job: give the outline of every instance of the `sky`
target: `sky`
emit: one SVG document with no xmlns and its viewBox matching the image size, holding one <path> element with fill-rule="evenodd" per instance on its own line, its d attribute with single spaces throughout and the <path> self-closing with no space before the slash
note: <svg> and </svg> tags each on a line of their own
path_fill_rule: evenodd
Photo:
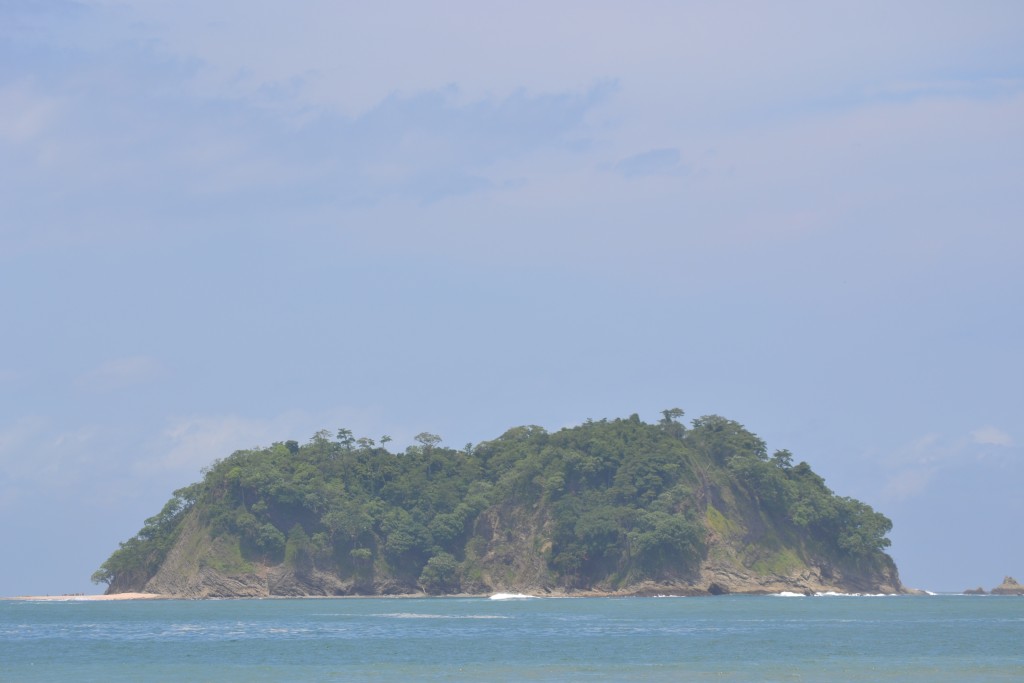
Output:
<svg viewBox="0 0 1024 683">
<path fill-rule="evenodd" d="M 0 540 L 9 560 L 0 564 L 0 595 L 99 592 L 89 575 L 179 488 L 200 479 L 203 468 L 237 450 L 344 428 L 404 448 L 422 430 L 438 434 L 452 447 L 493 439 L 510 427 L 534 423 L 552 431 L 593 419 L 639 416 L 652 423 L 666 407 L 729 417 L 813 467 L 838 494 L 860 498 L 894 520 L 891 551 L 906 585 L 940 592 L 998 585 L 1006 573 L 1024 579 L 1024 222 L 1024 4 L 1015 1 L 795 2 L 254 2 L 250 0 L 7 0 L 0 6 Z"/>
</svg>

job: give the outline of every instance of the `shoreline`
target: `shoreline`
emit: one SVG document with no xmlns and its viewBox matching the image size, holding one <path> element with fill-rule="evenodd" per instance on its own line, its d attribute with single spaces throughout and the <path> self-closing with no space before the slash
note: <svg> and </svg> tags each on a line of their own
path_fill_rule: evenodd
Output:
<svg viewBox="0 0 1024 683">
<path fill-rule="evenodd" d="M 118 594 L 76 594 L 33 596 L 14 596 L 1 598 L 7 600 L 44 602 L 99 601 L 111 601 L 175 599 L 175 596 L 149 593 L 122 593 Z"/>
<path fill-rule="evenodd" d="M 132 592 L 128 593 L 104 594 L 24 595 L 20 596 L 0 597 L 0 600 L 35 602 L 97 602 L 120 601 L 183 600 L 191 601 L 234 600 L 325 600 L 467 598 L 488 599 L 503 593 L 468 593 L 437 595 L 417 593 L 382 595 L 310 595 L 290 596 L 284 595 L 215 597 L 187 597 L 178 595 Z M 573 591 L 569 592 L 548 592 L 541 594 L 529 594 L 517 593 L 503 599 L 582 598 L 673 597 L 716 597 L 705 593 L 691 593 L 669 592 L 662 593 L 632 592 Z M 799 597 L 838 596 L 861 597 L 937 595 L 926 591 L 910 589 L 900 593 L 883 593 L 871 594 L 836 592 L 821 593 L 765 592 L 731 593 L 737 595 Z"/>
</svg>

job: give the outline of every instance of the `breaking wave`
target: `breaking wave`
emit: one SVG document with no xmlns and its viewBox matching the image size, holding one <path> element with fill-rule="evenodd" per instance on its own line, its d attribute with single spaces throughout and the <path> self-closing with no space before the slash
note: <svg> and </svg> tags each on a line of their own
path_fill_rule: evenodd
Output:
<svg viewBox="0 0 1024 683">
<path fill-rule="evenodd" d="M 868 593 L 846 593 L 831 591 L 826 592 L 819 592 L 813 593 L 813 597 L 887 597 L 896 595 L 898 594 L 890 594 L 880 593 L 876 594 Z M 812 594 L 787 591 L 769 594 L 775 597 L 807 597 Z"/>
<path fill-rule="evenodd" d="M 444 614 L 422 613 L 400 612 L 396 613 L 387 613 L 376 615 L 383 618 L 404 619 L 443 619 L 447 620 L 456 619 L 507 619 L 507 616 L 499 615 L 460 615 Z"/>
</svg>

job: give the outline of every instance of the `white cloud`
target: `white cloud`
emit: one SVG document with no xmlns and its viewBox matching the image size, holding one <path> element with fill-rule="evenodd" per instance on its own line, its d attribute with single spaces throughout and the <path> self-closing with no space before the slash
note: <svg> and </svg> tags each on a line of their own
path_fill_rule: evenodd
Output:
<svg viewBox="0 0 1024 683">
<path fill-rule="evenodd" d="M 456 84 L 470 100 L 492 96 L 504 97 L 522 87 L 534 92 L 581 88 L 599 78 L 627 77 L 629 90 L 672 116 L 692 116 L 695 108 L 732 109 L 751 98 L 779 102 L 797 95 L 821 97 L 847 96 L 851 91 L 932 80 L 936 62 L 973 65 L 996 46 L 1014 44 L 1020 11 L 1011 5 L 982 13 L 924 3 L 859 3 L 846 9 L 803 5 L 786 8 L 755 4 L 643 2 L 629 5 L 581 0 L 556 3 L 388 2 L 356 4 L 314 0 L 299 5 L 225 0 L 215 3 L 186 0 L 125 1 L 91 0 L 90 4 L 109 8 L 107 25 L 120 23 L 129 40 L 156 45 L 164 54 L 195 67 L 194 90 L 210 97 L 243 98 L 295 114 L 323 108 L 358 116 L 393 94 L 408 95 Z"/>
<path fill-rule="evenodd" d="M 28 415 L 0 430 L 0 508 L 45 489 L 62 489 L 80 483 L 95 473 L 97 459 L 96 438 L 99 434 L 97 429 L 89 425 L 64 429 L 51 418 Z"/>
<path fill-rule="evenodd" d="M 93 370 L 79 377 L 76 381 L 78 387 L 93 391 L 112 391 L 148 382 L 158 378 L 165 372 L 164 368 L 156 359 L 146 356 L 138 355 L 108 360 Z"/>
<path fill-rule="evenodd" d="M 981 427 L 971 432 L 974 443 L 986 445 L 1005 446 L 1013 446 L 1013 439 L 1005 432 L 993 426 L 990 425 Z"/>
<path fill-rule="evenodd" d="M 230 223 L 208 214 L 221 198 L 272 216 L 274 208 L 342 225 L 367 202 L 392 205 L 409 199 L 414 216 L 457 196 L 450 223 L 488 226 L 488 238 L 531 244 L 531 238 L 556 239 L 551 252 L 580 250 L 580 233 L 618 232 L 628 220 L 637 239 L 573 261 L 607 271 L 608 260 L 656 240 L 659 254 L 636 253 L 640 273 L 682 272 L 673 261 L 651 269 L 651 258 L 673 259 L 680 247 L 790 243 L 874 229 L 898 258 L 923 260 L 930 244 L 956 254 L 966 215 L 975 231 L 991 231 L 981 213 L 1020 208 L 1011 186 L 1020 175 L 1019 144 L 1024 99 L 1008 97 L 1023 86 L 1012 78 L 956 81 L 962 70 L 935 69 L 935 56 L 962 58 L 1008 30 L 991 17 L 939 8 L 919 27 L 920 6 L 839 11 L 804 7 L 797 11 L 647 3 L 640 10 L 602 3 L 492 6 L 464 3 L 349 6 L 318 0 L 295 7 L 274 4 L 91 0 L 113 39 L 97 59 L 106 67 L 132 56 L 142 65 L 104 80 L 94 75 L 118 70 L 77 67 L 90 88 L 60 90 L 92 126 L 79 132 L 70 121 L 59 142 L 64 177 L 43 177 L 35 189 L 56 187 L 96 209 L 95 231 L 153 223 L 163 213 L 152 206 L 203 207 L 188 225 Z M 431 249 L 432 235 L 418 243 L 424 218 L 401 221 L 403 236 L 377 226 L 385 243 Z M 68 223 L 62 214 L 41 221 L 35 203 L 23 211 L 34 235 Z M 468 202 L 483 195 L 478 216 L 467 217 Z M 153 109 L 148 87 L 160 92 L 161 112 Z M 111 119 L 109 100 L 115 96 L 123 115 Z M 207 98 L 232 101 L 226 106 L 202 107 Z M 598 167 L 645 179 L 636 183 Z M 613 91 L 595 92 L 600 83 L 617 83 Z M 851 271 L 865 267 L 845 253 Z"/>
<path fill-rule="evenodd" d="M 4 462 L 4 468 L 9 474 L 9 467 L 16 461 L 25 459 L 21 450 L 38 437 L 45 429 L 46 422 L 42 417 L 33 416 L 19 419 L 12 424 L 0 429 L 0 462 Z"/>
<path fill-rule="evenodd" d="M 15 144 L 23 144 L 31 142 L 41 137 L 55 119 L 58 109 L 58 101 L 54 98 L 41 95 L 23 83 L 13 83 L 0 88 L 0 111 L 4 112 L 0 120 L 0 139 Z"/>
<path fill-rule="evenodd" d="M 685 175 L 688 169 L 681 162 L 681 155 L 679 150 L 675 148 L 659 148 L 633 155 L 619 161 L 615 166 L 615 170 L 627 178 L 635 178 L 656 175 Z"/>
<path fill-rule="evenodd" d="M 187 470 L 196 471 L 237 450 L 268 444 L 275 440 L 280 440 L 275 432 L 290 420 L 286 417 L 265 421 L 234 416 L 219 416 L 203 417 L 198 416 L 176 419 L 160 435 L 153 449 L 159 454 L 156 458 L 140 462 L 137 467 L 143 474 L 164 470 Z"/>
<path fill-rule="evenodd" d="M 920 468 L 903 470 L 888 478 L 882 492 L 883 497 L 891 500 L 900 501 L 915 497 L 925 492 L 936 471 L 934 468 L 924 467 Z"/>
<path fill-rule="evenodd" d="M 969 437 L 950 439 L 934 433 L 922 436 L 904 447 L 890 452 L 882 464 L 888 472 L 883 487 L 883 495 L 898 501 L 924 494 L 933 480 L 939 473 L 960 468 L 975 468 L 983 461 L 987 467 L 1006 465 L 1012 460 L 1015 450 L 1006 450 L 1013 445 L 1013 440 L 1006 432 L 992 426 L 985 426 L 970 432 Z"/>
<path fill-rule="evenodd" d="M 52 417 L 28 416 L 0 426 L 0 508 L 13 505 L 29 496 L 75 490 L 74 496 L 93 496 L 122 497 L 135 490 L 164 485 L 171 487 L 199 479 L 201 469 L 241 449 L 266 447 L 275 442 L 294 439 L 304 443 L 319 429 L 335 430 L 346 425 L 360 436 L 391 432 L 398 441 L 406 436 L 401 431 L 384 426 L 374 411 L 340 407 L 319 413 L 289 411 L 264 419 L 233 415 L 191 416 L 169 420 L 164 428 L 147 440 L 143 435 L 131 434 L 127 441 L 118 427 L 81 424 L 76 426 L 61 424 Z"/>
<path fill-rule="evenodd" d="M 382 429 L 380 421 L 372 411 L 340 407 L 314 414 L 296 410 L 289 411 L 264 419 L 233 415 L 189 416 L 172 419 L 148 446 L 150 457 L 137 462 L 135 470 L 143 476 L 169 471 L 198 474 L 201 469 L 237 450 L 266 447 L 273 443 L 293 439 L 303 443 L 309 440 L 315 432 L 321 429 L 335 430 L 342 426 L 348 426 L 360 436 L 368 432 L 372 437 Z"/>
</svg>

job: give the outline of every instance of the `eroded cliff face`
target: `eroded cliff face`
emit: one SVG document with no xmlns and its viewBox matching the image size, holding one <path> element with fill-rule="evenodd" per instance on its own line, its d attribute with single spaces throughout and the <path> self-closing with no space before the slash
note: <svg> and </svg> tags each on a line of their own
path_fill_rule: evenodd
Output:
<svg viewBox="0 0 1024 683">
<path fill-rule="evenodd" d="M 546 559 L 551 547 L 550 522 L 544 510 L 502 504 L 484 511 L 477 520 L 460 572 L 458 594 L 523 593 L 537 595 L 698 595 L 792 593 L 903 593 L 896 566 L 889 560 L 866 566 L 835 563 L 815 558 L 812 552 L 779 543 L 763 525 L 753 533 L 743 523 L 743 515 L 732 509 L 727 516 L 714 507 L 708 515 L 707 554 L 698 567 L 668 568 L 663 577 L 600 582 L 589 586 L 568 586 L 559 581 Z M 225 538 L 213 539 L 194 513 L 183 522 L 180 536 L 157 573 L 142 585 L 111 586 L 110 593 L 139 590 L 189 599 L 423 594 L 423 588 L 418 582 L 398 576 L 380 565 L 357 576 L 342 576 L 337 569 L 308 563 L 272 564 L 242 561 L 236 545 Z"/>
<path fill-rule="evenodd" d="M 198 514 L 192 511 L 182 524 L 180 535 L 156 574 L 145 583 L 142 591 L 191 599 L 214 598 L 244 598 L 278 596 L 343 595 L 352 593 L 352 581 L 346 582 L 334 574 L 317 570 L 313 567 L 275 566 L 243 560 L 233 539 L 224 538 L 212 539 L 208 529 L 200 523 Z"/>
</svg>

